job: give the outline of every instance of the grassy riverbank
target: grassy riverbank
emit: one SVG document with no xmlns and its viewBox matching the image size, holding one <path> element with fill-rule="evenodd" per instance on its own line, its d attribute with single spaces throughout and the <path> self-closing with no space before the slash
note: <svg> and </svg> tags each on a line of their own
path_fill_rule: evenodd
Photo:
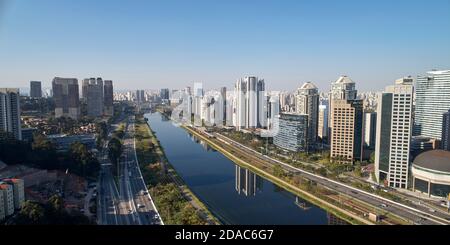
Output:
<svg viewBox="0 0 450 245">
<path fill-rule="evenodd" d="M 181 178 L 170 164 L 167 159 L 161 146 L 155 135 L 145 121 L 142 115 L 136 115 L 136 150 L 141 170 L 144 178 L 147 184 L 160 214 L 166 224 L 186 224 L 190 225 L 209 224 L 218 224 L 220 223 L 211 213 L 207 208 L 185 184 Z"/>
</svg>

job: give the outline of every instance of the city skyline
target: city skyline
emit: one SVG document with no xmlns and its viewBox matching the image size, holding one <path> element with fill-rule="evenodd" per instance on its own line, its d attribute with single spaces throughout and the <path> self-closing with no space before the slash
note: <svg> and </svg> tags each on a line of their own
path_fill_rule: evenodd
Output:
<svg viewBox="0 0 450 245">
<path fill-rule="evenodd" d="M 450 6 L 449 1 L 437 1 L 433 6 L 424 1 L 378 1 L 374 3 L 363 3 L 354 1 L 313 3 L 305 1 L 286 1 L 281 4 L 274 1 L 253 2 L 229 1 L 220 3 L 169 1 L 139 1 L 125 5 L 119 2 L 85 1 L 44 1 L 36 2 L 18 1 L 2 1 L 0 24 L 0 71 L 3 75 L 0 83 L 5 87 L 26 87 L 31 80 L 43 81 L 43 87 L 48 87 L 53 77 L 76 77 L 80 79 L 93 76 L 108 77 L 115 81 L 117 89 L 154 89 L 162 87 L 181 88 L 188 82 L 202 82 L 209 88 L 217 88 L 227 84 L 229 89 L 237 78 L 252 75 L 264 78 L 269 85 L 268 90 L 294 90 L 305 82 L 312 81 L 322 91 L 329 91 L 329 84 L 338 76 L 347 75 L 355 81 L 361 91 L 381 90 L 399 77 L 424 75 L 424 71 L 435 69 L 447 70 L 450 66 L 450 49 L 446 43 L 450 42 L 449 32 L 442 31 L 450 28 L 450 17 L 444 13 Z M 423 18 L 415 18 L 430 7 L 434 14 Z"/>
</svg>

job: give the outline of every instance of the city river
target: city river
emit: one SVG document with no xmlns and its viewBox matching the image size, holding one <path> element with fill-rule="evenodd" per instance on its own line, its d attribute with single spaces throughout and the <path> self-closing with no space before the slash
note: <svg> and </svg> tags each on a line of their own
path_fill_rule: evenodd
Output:
<svg viewBox="0 0 450 245">
<path fill-rule="evenodd" d="M 307 202 L 248 170 L 237 165 L 220 153 L 213 150 L 205 143 L 199 140 L 181 128 L 177 127 L 169 120 L 158 113 L 145 115 L 151 128 L 155 133 L 162 146 L 169 161 L 184 180 L 188 186 L 211 211 L 217 217 L 225 224 L 302 224 L 313 225 L 342 224 L 342 221 L 318 207 Z"/>
</svg>

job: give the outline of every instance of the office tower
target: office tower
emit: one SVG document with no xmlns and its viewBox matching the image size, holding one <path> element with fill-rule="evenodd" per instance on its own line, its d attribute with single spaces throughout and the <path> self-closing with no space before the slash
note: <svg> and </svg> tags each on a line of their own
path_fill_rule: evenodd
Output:
<svg viewBox="0 0 450 245">
<path fill-rule="evenodd" d="M 141 103 L 145 102 L 145 91 L 143 90 L 136 90 L 135 95 L 135 100 L 137 103 Z"/>
<path fill-rule="evenodd" d="M 368 112 L 364 113 L 364 128 L 363 126 L 364 134 L 364 146 L 370 149 L 374 149 L 375 145 L 376 129 L 377 113 L 375 112 Z"/>
<path fill-rule="evenodd" d="M 355 88 L 355 82 L 354 82 L 347 76 L 344 75 L 340 77 L 333 83 L 332 82 L 332 87 L 330 92 L 329 95 L 329 104 L 328 127 L 329 125 L 328 133 L 331 137 L 332 117 L 333 105 L 333 100 L 355 100 L 357 97 L 357 91 Z M 331 138 L 330 136 L 329 138 L 329 142 L 331 145 Z"/>
<path fill-rule="evenodd" d="M 19 89 L 15 88 L 0 88 L 0 131 L 11 133 L 15 139 L 21 140 L 22 138 L 21 130 L 20 107 L 20 98 Z"/>
<path fill-rule="evenodd" d="M 75 78 L 63 78 L 55 77 L 52 82 L 53 96 L 55 103 L 55 118 L 64 117 L 69 117 L 73 119 L 78 119 L 80 116 L 80 109 L 78 80 Z"/>
<path fill-rule="evenodd" d="M 264 80 L 261 80 L 256 77 L 246 77 L 238 80 L 235 85 L 236 105 L 236 117 L 237 117 L 235 126 L 239 129 L 246 128 L 251 128 L 264 127 L 267 123 L 267 111 L 266 98 L 264 94 L 265 90 L 265 85 Z"/>
<path fill-rule="evenodd" d="M 442 132 L 441 141 L 441 149 L 445 150 L 450 151 L 450 108 L 449 111 L 443 114 Z"/>
<path fill-rule="evenodd" d="M 409 168 L 410 146 L 412 131 L 413 89 L 413 78 L 403 78 L 396 81 L 395 85 L 386 87 L 385 91 L 378 97 L 377 126 L 377 131 L 375 153 L 375 173 L 379 182 L 385 181 L 390 187 L 407 189 L 408 185 L 408 174 Z"/>
<path fill-rule="evenodd" d="M 416 97 L 415 116 L 414 135 L 417 135 L 434 138 L 440 140 L 442 135 L 442 114 L 448 111 L 450 107 L 450 70 L 444 70 L 442 71 L 434 71 L 428 72 L 426 76 L 418 76 L 416 84 Z"/>
<path fill-rule="evenodd" d="M 3 197 L 3 207 L 5 215 L 5 216 L 9 216 L 13 214 L 14 212 L 14 199 L 13 186 L 3 182 L 0 182 L 0 195 L 4 196 Z"/>
<path fill-rule="evenodd" d="M 268 129 L 273 129 L 273 125 L 275 122 L 275 121 L 280 113 L 280 108 L 279 97 L 273 95 L 269 97 L 268 107 L 269 105 L 268 112 L 268 122 L 269 120 L 268 126 L 267 124 Z"/>
<path fill-rule="evenodd" d="M 348 76 L 342 76 L 332 84 L 332 88 L 330 92 L 330 96 L 329 124 L 329 140 L 331 147 L 331 157 L 332 161 L 343 163 L 353 163 L 358 160 L 362 160 L 362 138 L 363 106 L 362 100 L 357 100 L 357 91 L 355 88 L 355 83 Z"/>
<path fill-rule="evenodd" d="M 104 114 L 107 116 L 112 116 L 114 115 L 113 98 L 113 82 L 110 80 L 105 80 L 104 83 Z"/>
<path fill-rule="evenodd" d="M 95 83 L 96 79 L 94 78 L 86 78 L 88 79 L 83 79 L 82 84 L 82 93 L 81 98 L 85 101 L 87 100 L 88 94 L 88 87 L 90 83 Z"/>
<path fill-rule="evenodd" d="M 273 137 L 273 143 L 277 146 L 283 149 L 294 152 L 306 151 L 307 146 L 306 138 L 307 134 L 308 116 L 304 114 L 284 113 L 280 113 L 277 120 L 275 120 L 275 129 L 278 129 L 278 133 Z"/>
<path fill-rule="evenodd" d="M 30 81 L 30 97 L 37 98 L 41 98 L 42 96 L 42 91 L 41 82 L 39 81 Z"/>
<path fill-rule="evenodd" d="M 332 84 L 332 88 L 330 94 L 330 100 L 355 100 L 357 97 L 357 91 L 355 88 L 355 82 L 352 81 L 349 77 L 344 75 L 345 76 L 342 76 Z"/>
<path fill-rule="evenodd" d="M 87 108 L 87 115 L 93 117 L 99 117 L 103 115 L 103 107 L 104 103 L 103 94 L 103 81 L 100 77 L 96 79 L 90 79 L 89 82 L 86 87 L 87 97 L 86 96 Z"/>
<path fill-rule="evenodd" d="M 356 161 L 361 161 L 362 157 L 362 134 L 363 112 L 363 100 L 332 100 L 331 125 L 331 135 L 330 139 L 331 143 L 331 159 L 333 162 L 344 163 L 353 163 Z"/>
<path fill-rule="evenodd" d="M 170 96 L 169 93 L 170 93 L 168 88 L 164 88 L 160 90 L 160 98 L 163 100 L 169 100 Z"/>
<path fill-rule="evenodd" d="M 319 105 L 318 125 L 318 137 L 323 141 L 327 139 L 328 137 L 328 102 L 327 104 L 323 104 Z"/>
<path fill-rule="evenodd" d="M 221 95 L 223 103 L 223 119 L 224 123 L 226 122 L 227 118 L 227 111 L 226 113 L 227 105 L 227 99 L 226 101 L 227 95 L 227 88 L 225 87 L 221 87 Z"/>
<path fill-rule="evenodd" d="M 318 129 L 319 105 L 319 97 L 318 88 L 311 82 L 307 82 L 302 85 L 296 92 L 295 96 L 296 100 L 296 113 L 300 114 L 304 114 L 308 115 L 308 123 L 307 142 L 307 146 L 308 150 L 314 150 L 316 146 L 317 141 Z"/>
</svg>

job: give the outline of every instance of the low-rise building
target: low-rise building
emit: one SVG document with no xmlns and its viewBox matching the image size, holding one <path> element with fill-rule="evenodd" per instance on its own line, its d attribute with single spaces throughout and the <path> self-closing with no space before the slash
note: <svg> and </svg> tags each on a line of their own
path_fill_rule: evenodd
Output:
<svg viewBox="0 0 450 245">
<path fill-rule="evenodd" d="M 59 134 L 55 135 L 49 135 L 48 138 L 49 139 L 55 144 L 57 150 L 60 151 L 68 151 L 70 148 L 71 144 L 76 143 L 74 142 L 79 142 L 87 146 L 88 149 L 91 150 L 95 149 L 96 146 L 95 135 L 91 134 L 85 135 L 70 135 Z"/>
<path fill-rule="evenodd" d="M 415 191 L 424 193 L 430 196 L 443 197 L 447 197 L 450 192 L 450 152 L 441 150 L 432 150 L 423 153 L 417 156 L 414 161 L 411 169 L 413 180 L 413 190 Z"/>
</svg>

